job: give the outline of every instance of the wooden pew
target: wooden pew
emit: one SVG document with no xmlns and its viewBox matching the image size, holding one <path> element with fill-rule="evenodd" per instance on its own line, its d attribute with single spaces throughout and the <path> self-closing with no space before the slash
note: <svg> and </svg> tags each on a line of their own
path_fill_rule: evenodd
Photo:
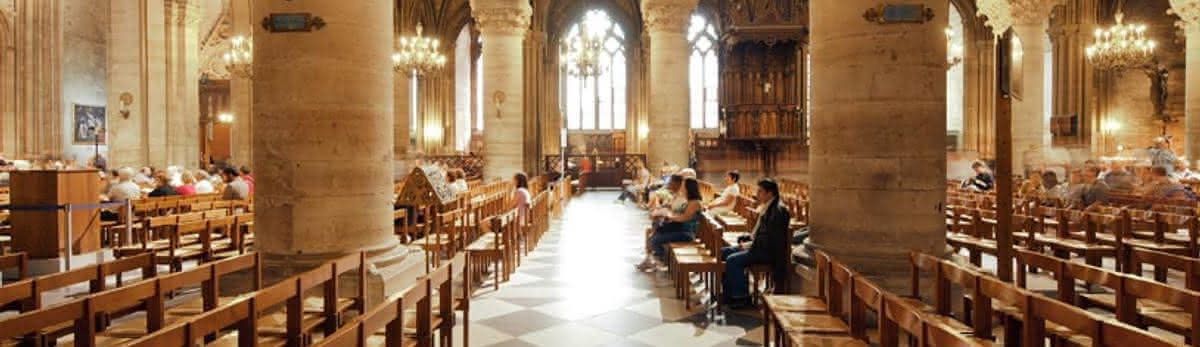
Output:
<svg viewBox="0 0 1200 347">
<path fill-rule="evenodd" d="M 312 344 L 314 333 L 321 329 L 326 335 L 334 333 L 346 319 L 349 309 L 364 313 L 365 253 L 357 253 L 337 259 L 263 289 L 247 294 L 194 316 L 178 321 L 128 342 L 128 346 L 167 346 L 190 347 L 202 338 L 218 345 L 298 346 Z M 340 275 L 346 274 L 357 269 L 359 291 L 351 298 L 343 298 L 339 290 L 338 279 Z M 237 334 L 220 335 L 224 330 L 235 329 Z M 314 290 L 321 293 L 315 296 L 309 296 Z"/>
<path fill-rule="evenodd" d="M 0 255 L 0 270 L 4 270 L 15 269 L 17 274 L 14 280 L 19 281 L 28 278 L 28 257 L 26 253 L 22 252 L 17 252 L 4 255 Z"/>
<path fill-rule="evenodd" d="M 430 279 L 421 277 L 412 286 L 389 298 L 385 302 L 355 319 L 339 330 L 316 343 L 314 347 L 363 347 L 380 345 L 406 347 L 414 347 L 423 341 L 419 337 L 433 335 L 432 326 L 429 320 L 432 316 L 430 292 Z M 414 312 L 415 322 L 403 312 Z M 200 336 L 193 336 L 183 341 L 196 341 Z M 384 332 L 382 344 L 378 339 L 380 330 Z M 406 327 L 411 324 L 416 327 L 406 332 Z M 463 346 L 470 346 L 465 340 Z M 158 346 L 155 344 L 147 344 L 147 346 Z M 464 332 L 464 340 L 468 337 Z"/>
<path fill-rule="evenodd" d="M 186 317 L 198 307 L 206 309 L 217 305 L 220 279 L 222 275 L 245 270 L 261 273 L 261 264 L 256 254 L 198 267 L 185 272 L 156 277 L 115 289 L 97 292 L 88 296 L 23 313 L 17 316 L 0 322 L 0 341 L 22 337 L 37 344 L 51 345 L 60 337 L 71 335 L 76 345 L 88 346 L 116 344 L 161 329 L 163 325 Z M 168 308 L 169 297 L 177 290 L 198 285 L 202 288 L 201 298 Z M 138 317 L 128 318 L 131 314 L 140 311 L 146 313 Z M 175 308 L 180 308 L 179 312 L 171 312 Z"/>
<path fill-rule="evenodd" d="M 55 291 L 86 283 L 89 287 L 85 293 L 64 293 L 66 297 L 87 293 L 96 293 L 106 290 L 109 278 L 114 279 L 118 287 L 123 286 L 122 273 L 140 269 L 143 281 L 154 277 L 157 273 L 153 257 L 147 254 L 81 267 L 68 271 L 45 275 L 7 284 L 0 288 L 0 307 L 25 312 L 39 309 L 44 306 L 43 296 L 48 292 Z"/>
</svg>

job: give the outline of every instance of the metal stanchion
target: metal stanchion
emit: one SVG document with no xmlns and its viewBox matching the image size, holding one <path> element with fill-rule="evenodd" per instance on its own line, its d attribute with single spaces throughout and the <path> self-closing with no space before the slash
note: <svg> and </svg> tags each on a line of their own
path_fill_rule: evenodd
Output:
<svg viewBox="0 0 1200 347">
<path fill-rule="evenodd" d="M 123 232 L 123 242 L 120 243 L 120 246 L 125 246 L 132 242 L 132 221 L 134 217 L 133 213 L 132 204 L 131 200 L 125 200 L 125 229 Z"/>
<path fill-rule="evenodd" d="M 71 269 L 72 262 L 71 258 L 73 245 L 73 236 L 72 213 L 72 205 L 66 203 L 65 208 L 65 217 L 64 215 L 66 234 L 66 246 L 64 250 L 66 271 L 70 271 Z"/>
</svg>

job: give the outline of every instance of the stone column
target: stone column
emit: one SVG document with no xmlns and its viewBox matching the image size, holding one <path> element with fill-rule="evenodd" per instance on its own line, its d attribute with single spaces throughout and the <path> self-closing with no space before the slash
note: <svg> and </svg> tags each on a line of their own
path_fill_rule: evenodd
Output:
<svg viewBox="0 0 1200 347">
<path fill-rule="evenodd" d="M 237 76 L 231 76 L 230 87 L 230 108 L 234 118 L 232 129 L 232 161 L 239 165 L 252 163 L 252 136 L 253 122 L 252 101 L 253 83 L 252 78 Z M 229 3 L 231 7 L 233 35 L 241 35 L 248 38 L 254 28 L 251 25 L 253 17 L 251 0 L 234 0 Z"/>
<path fill-rule="evenodd" d="M 510 178 L 515 172 L 522 171 L 525 163 L 525 151 L 524 64 L 523 40 L 530 24 L 532 9 L 526 0 L 472 0 L 471 4 L 472 14 L 481 33 L 483 74 L 484 141 L 483 152 L 484 166 L 483 173 L 486 178 Z"/>
<path fill-rule="evenodd" d="M 309 1 L 305 2 L 255 1 L 255 13 L 310 13 L 326 21 L 324 28 L 302 33 L 271 33 L 259 28 L 254 32 L 254 104 L 253 155 L 256 179 L 255 206 L 259 251 L 264 253 L 268 279 L 277 280 L 340 256 L 366 250 L 375 264 L 369 281 L 368 295 L 375 299 L 400 289 L 381 274 L 395 273 L 381 268 L 403 257 L 392 229 L 393 107 L 392 37 L 393 3 L 385 1 Z"/>
<path fill-rule="evenodd" d="M 698 0 L 645 0 L 641 5 L 649 41 L 648 67 L 649 73 L 649 120 L 647 164 L 651 167 L 658 167 L 665 162 L 682 167 L 688 166 L 690 122 L 689 118 L 688 76 L 689 50 L 686 33 L 691 13 L 696 6 Z"/>
<path fill-rule="evenodd" d="M 946 170 L 945 133 L 946 128 L 945 21 L 936 19 L 922 24 L 878 24 L 863 19 L 864 6 L 847 6 L 843 0 L 813 0 L 811 24 L 812 104 L 810 166 L 812 247 L 822 249 L 893 291 L 907 290 L 909 273 L 907 253 L 912 250 L 941 255 L 944 251 L 945 229 L 943 211 Z M 932 8 L 937 19 L 946 15 L 949 4 L 939 0 L 909 1 Z M 837 86 L 861 85 L 870 80 L 868 88 L 842 88 Z"/>
<path fill-rule="evenodd" d="M 1012 5 L 1013 31 L 1020 40 L 1019 50 L 1014 47 L 1014 54 L 1021 52 L 1022 79 L 1019 98 L 1014 99 L 1012 117 L 1013 151 L 1013 174 L 1022 175 L 1025 170 L 1043 164 L 1049 129 L 1046 127 L 1044 106 L 1046 102 L 1044 94 L 1045 69 L 1044 62 L 1049 12 L 1060 1 L 1038 0 L 1022 0 Z"/>
<path fill-rule="evenodd" d="M 1185 154 L 1187 159 L 1195 162 L 1200 156 L 1200 0 L 1171 0 L 1172 11 L 1181 18 L 1180 24 L 1186 32 L 1186 67 L 1185 100 Z"/>
</svg>

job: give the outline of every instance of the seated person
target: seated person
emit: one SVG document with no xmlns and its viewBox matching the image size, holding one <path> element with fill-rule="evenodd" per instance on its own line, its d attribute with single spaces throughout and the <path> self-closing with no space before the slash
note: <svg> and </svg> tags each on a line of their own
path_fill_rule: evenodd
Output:
<svg viewBox="0 0 1200 347">
<path fill-rule="evenodd" d="M 1135 186 L 1135 179 L 1134 175 L 1125 169 L 1121 164 L 1113 162 L 1110 166 L 1108 170 L 1104 173 L 1102 178 L 1105 184 L 1110 188 L 1114 190 L 1127 191 L 1132 191 Z"/>
<path fill-rule="evenodd" d="M 222 200 L 247 200 L 250 196 L 250 189 L 247 183 L 240 178 L 240 172 L 236 169 L 228 167 L 222 170 L 222 177 L 225 183 L 225 185 L 222 196 Z"/>
<path fill-rule="evenodd" d="M 656 190 L 650 193 L 648 205 L 647 207 L 652 211 L 656 210 L 662 207 L 666 206 L 674 200 L 678 192 L 683 181 L 683 177 L 679 175 L 672 175 L 668 180 L 667 184 Z"/>
<path fill-rule="evenodd" d="M 155 188 L 146 196 L 150 197 L 172 196 L 177 195 L 175 188 L 170 185 L 170 180 L 166 174 L 161 171 L 153 176 L 155 184 Z"/>
<path fill-rule="evenodd" d="M 1077 175 L 1076 179 L 1080 184 L 1073 186 L 1069 196 L 1070 208 L 1075 209 L 1087 209 L 1107 201 L 1110 189 L 1104 182 L 1099 179 L 1100 167 L 1093 165 L 1085 168 Z"/>
<path fill-rule="evenodd" d="M 1018 191 L 1020 196 L 1031 197 L 1040 197 L 1045 192 L 1042 180 L 1042 172 L 1035 170 L 1030 173 L 1028 178 L 1021 184 Z"/>
<path fill-rule="evenodd" d="M 633 165 L 635 177 L 624 186 L 621 194 L 616 201 L 616 203 L 623 203 L 625 200 L 630 199 L 638 200 L 639 192 L 645 190 L 650 180 L 650 173 L 639 160 L 634 160 Z"/>
<path fill-rule="evenodd" d="M 988 167 L 981 161 L 974 161 L 971 166 L 976 175 L 962 182 L 962 188 L 970 189 L 976 191 L 991 191 L 994 187 L 994 179 Z"/>
<path fill-rule="evenodd" d="M 740 173 L 736 170 L 728 172 L 724 179 L 726 186 L 720 195 L 715 199 L 709 202 L 706 209 L 713 214 L 722 215 L 731 213 L 736 205 L 737 198 L 741 192 L 738 183 L 740 179 Z"/>
<path fill-rule="evenodd" d="M 465 176 L 465 172 L 461 169 L 453 169 L 455 180 L 453 184 L 458 194 L 467 193 L 469 189 Z"/>
<path fill-rule="evenodd" d="M 1183 185 L 1170 179 L 1166 167 L 1156 166 L 1151 169 L 1151 174 L 1148 181 L 1144 184 L 1143 196 L 1148 199 L 1154 201 L 1177 200 L 1195 200 L 1194 194 Z"/>
<path fill-rule="evenodd" d="M 118 182 L 109 188 L 107 194 L 110 201 L 134 200 L 138 200 L 142 197 L 140 188 L 133 180 L 136 174 L 133 169 L 126 167 L 117 171 Z"/>
<path fill-rule="evenodd" d="M 785 207 L 780 204 L 778 185 L 771 178 L 758 181 L 758 189 L 755 198 L 762 208 L 753 232 L 753 238 L 748 248 L 739 246 L 722 248 L 721 255 L 725 262 L 725 272 L 723 278 L 723 301 L 734 308 L 742 308 L 750 305 L 750 295 L 747 281 L 746 270 L 752 264 L 770 264 L 773 278 L 777 284 L 787 284 L 791 251 L 791 244 L 789 226 L 791 216 Z M 786 291 L 785 285 L 776 285 L 777 291 Z"/>
<path fill-rule="evenodd" d="M 651 212 L 652 226 L 647 232 L 647 255 L 643 262 L 636 267 L 643 271 L 653 269 L 662 262 L 656 262 L 665 252 L 664 248 L 666 243 L 674 242 L 689 241 L 694 239 L 695 225 L 700 215 L 699 192 L 698 183 L 692 180 L 691 186 L 681 176 L 675 175 L 671 179 L 665 189 L 672 192 L 671 200 L 666 202 L 663 207 L 657 208 Z"/>
</svg>

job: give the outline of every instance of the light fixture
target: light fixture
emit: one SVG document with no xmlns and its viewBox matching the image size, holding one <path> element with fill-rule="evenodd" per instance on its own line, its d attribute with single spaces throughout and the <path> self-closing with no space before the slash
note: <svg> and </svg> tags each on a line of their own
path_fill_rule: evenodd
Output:
<svg viewBox="0 0 1200 347">
<path fill-rule="evenodd" d="M 1122 126 L 1120 122 L 1113 120 L 1109 120 L 1102 123 L 1101 128 L 1104 132 L 1112 133 L 1116 132 L 1120 130 Z"/>
<path fill-rule="evenodd" d="M 230 39 L 230 50 L 225 53 L 223 57 L 228 71 L 234 76 L 248 79 L 252 78 L 253 73 L 252 69 L 253 59 L 253 48 L 251 40 L 238 34 Z"/>
<path fill-rule="evenodd" d="M 231 113 L 226 112 L 218 114 L 217 119 L 216 119 L 218 123 L 229 124 L 233 123 L 234 119 L 234 117 Z"/>
<path fill-rule="evenodd" d="M 601 13 L 591 13 L 579 24 L 570 30 L 560 45 L 560 55 L 562 64 L 569 75 L 580 77 L 595 77 L 601 75 L 607 67 L 599 60 L 604 53 L 603 43 L 604 29 L 600 24 L 606 20 Z M 590 26 L 588 22 L 595 22 Z"/>
<path fill-rule="evenodd" d="M 1156 45 L 1155 41 L 1147 39 L 1145 33 L 1147 27 L 1143 24 L 1123 24 L 1124 15 L 1119 6 L 1115 18 L 1116 23 L 1108 29 L 1096 29 L 1094 42 L 1086 48 L 1087 59 L 1097 68 L 1104 70 L 1120 70 L 1132 68 L 1140 68 L 1150 65 L 1153 60 L 1153 56 Z"/>
<path fill-rule="evenodd" d="M 954 42 L 954 32 L 950 27 L 945 28 L 945 33 L 947 41 L 947 69 L 951 68 L 963 62 L 964 57 L 964 49 L 962 44 Z"/>
<path fill-rule="evenodd" d="M 423 26 L 418 22 L 415 36 L 400 36 L 397 50 L 392 57 L 396 72 L 402 72 L 411 77 L 430 74 L 444 67 L 447 58 L 438 51 L 440 44 L 439 39 L 422 36 Z"/>
</svg>

